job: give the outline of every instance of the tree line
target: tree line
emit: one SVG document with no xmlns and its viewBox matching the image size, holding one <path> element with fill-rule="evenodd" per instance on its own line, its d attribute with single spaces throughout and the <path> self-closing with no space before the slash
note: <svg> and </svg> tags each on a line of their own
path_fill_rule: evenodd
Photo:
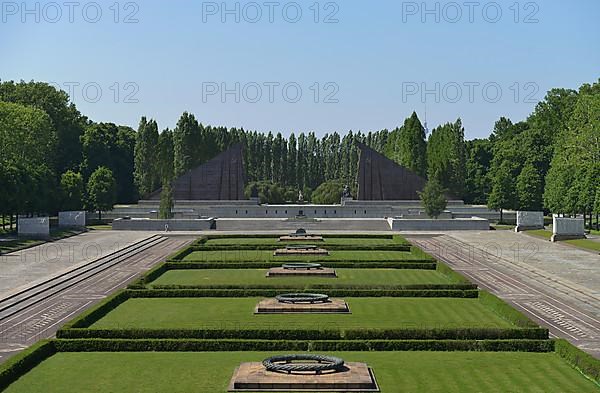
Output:
<svg viewBox="0 0 600 393">
<path fill-rule="evenodd" d="M 466 140 L 461 119 L 437 126 L 429 136 L 415 112 L 394 130 L 334 132 L 319 137 L 313 132 L 291 134 L 285 138 L 281 133 L 249 131 L 239 128 L 204 125 L 191 113 L 184 112 L 173 129 L 160 129 L 155 120 L 143 116 L 137 129 L 110 123 L 95 123 L 80 113 L 65 92 L 41 82 L 0 82 L 0 141 L 2 146 L 0 181 L 5 192 L 0 194 L 0 214 L 12 217 L 17 214 L 54 213 L 59 210 L 107 210 L 115 203 L 132 203 L 161 187 L 166 190 L 164 205 L 173 205 L 168 193 L 172 179 L 207 161 L 234 144 L 242 142 L 248 183 L 247 194 L 257 191 L 266 202 L 295 201 L 300 190 L 308 201 L 314 196 L 319 203 L 338 201 L 342 186 L 348 185 L 355 194 L 359 154 L 356 142 L 362 142 L 422 176 L 435 179 L 451 197 L 475 204 L 487 204 L 494 209 L 544 210 L 565 214 L 587 213 L 589 218 L 600 210 L 600 166 L 599 117 L 600 83 L 584 84 L 579 90 L 551 89 L 526 120 L 515 123 L 506 118 L 498 119 L 489 138 Z"/>
</svg>

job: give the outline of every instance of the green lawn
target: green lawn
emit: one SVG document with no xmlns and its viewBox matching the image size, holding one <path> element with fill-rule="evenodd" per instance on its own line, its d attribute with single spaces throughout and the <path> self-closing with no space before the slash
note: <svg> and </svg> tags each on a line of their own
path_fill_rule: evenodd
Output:
<svg viewBox="0 0 600 393">
<path fill-rule="evenodd" d="M 330 251 L 329 255 L 321 256 L 302 256 L 298 255 L 290 256 L 274 256 L 272 251 L 266 250 L 226 250 L 224 251 L 195 251 L 186 256 L 183 260 L 185 261 L 228 262 L 241 261 L 245 262 L 288 261 L 306 260 L 333 261 L 396 261 L 422 259 L 426 258 L 421 252 L 389 251 Z"/>
<path fill-rule="evenodd" d="M 261 287 L 261 285 L 298 287 L 312 285 L 343 285 L 385 286 L 414 284 L 447 284 L 452 282 L 449 277 L 434 270 L 398 269 L 336 269 L 338 278 L 292 277 L 266 277 L 267 269 L 194 269 L 192 270 L 169 270 L 152 283 L 151 286 L 177 285 L 210 287 L 208 286 L 241 285 Z"/>
<path fill-rule="evenodd" d="M 324 236 L 324 241 L 316 242 L 310 242 L 308 243 L 321 245 L 325 247 L 328 245 L 352 245 L 375 246 L 385 245 L 384 246 L 397 244 L 398 245 L 408 244 L 407 240 L 395 234 L 392 239 L 371 237 L 357 238 L 346 238 L 328 237 Z M 267 238 L 256 237 L 234 238 L 229 238 L 226 237 L 222 238 L 209 239 L 205 244 L 209 246 L 226 245 L 274 245 L 297 244 L 303 243 L 298 241 L 290 242 L 280 242 L 279 237 Z"/>
<path fill-rule="evenodd" d="M 366 362 L 372 369 L 383 393 L 474 393 L 478 392 L 495 393 L 515 392 L 526 393 L 578 393 L 599 392 L 598 386 L 588 380 L 553 353 L 485 352 L 344 352 L 332 354 L 347 360 Z M 204 352 L 161 352 L 92 353 L 59 353 L 46 360 L 8 388 L 6 393 L 29 393 L 33 392 L 62 393 L 153 393 L 161 392 L 180 393 L 212 393 L 225 392 L 234 370 L 241 362 L 259 361 L 274 354 L 255 352 Z"/>
<path fill-rule="evenodd" d="M 513 326 L 482 304 L 479 299 L 445 298 L 345 298 L 352 314 L 292 314 L 278 315 L 274 314 L 254 315 L 254 308 L 262 298 L 133 298 L 126 301 L 90 327 L 98 329 L 146 328 L 151 329 L 264 329 L 281 328 L 300 329 L 387 328 L 402 328 L 509 327 Z"/>
<path fill-rule="evenodd" d="M 576 247 L 585 249 L 593 251 L 597 251 L 600 252 L 600 242 L 589 239 L 575 239 L 571 240 L 565 240 L 560 242 L 565 243 L 572 245 Z M 552 235 L 552 231 L 546 230 L 532 230 L 526 232 L 535 236 L 550 239 Z"/>
</svg>

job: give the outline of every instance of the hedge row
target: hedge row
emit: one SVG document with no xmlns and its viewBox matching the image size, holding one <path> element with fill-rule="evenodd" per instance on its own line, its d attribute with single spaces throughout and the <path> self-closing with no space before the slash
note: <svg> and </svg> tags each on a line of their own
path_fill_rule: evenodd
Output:
<svg viewBox="0 0 600 393">
<path fill-rule="evenodd" d="M 195 261 L 169 261 L 165 264 L 168 270 L 175 269 L 183 270 L 192 269 L 268 269 L 274 267 L 279 267 L 283 264 L 290 261 L 274 262 L 217 262 Z M 436 261 L 374 261 L 370 262 L 360 261 L 326 261 L 326 266 L 332 268 L 350 268 L 359 269 L 363 268 L 374 269 L 407 269 L 436 270 Z"/>
<path fill-rule="evenodd" d="M 191 247 L 193 251 L 229 251 L 233 250 L 248 251 L 271 251 L 280 248 L 284 248 L 288 243 L 283 243 L 281 244 L 248 244 L 240 245 L 236 244 L 226 245 L 209 245 L 193 246 Z M 403 244 L 378 245 L 350 245 L 318 244 L 330 251 L 341 250 L 349 250 L 354 251 L 358 250 L 365 251 L 396 251 L 411 252 L 411 246 Z"/>
<path fill-rule="evenodd" d="M 172 254 L 165 259 L 168 261 L 180 261 L 195 250 L 193 246 L 188 246 Z"/>
<path fill-rule="evenodd" d="M 539 325 L 532 321 L 526 316 L 502 300 L 486 291 L 482 290 L 479 293 L 480 302 L 509 322 L 519 327 L 536 327 Z"/>
<path fill-rule="evenodd" d="M 0 366 L 0 392 L 23 375 L 54 354 L 56 351 L 53 341 L 44 340 L 39 342 L 13 357 Z"/>
<path fill-rule="evenodd" d="M 477 289 L 477 285 L 473 284 L 419 284 L 397 285 L 366 285 L 344 284 L 333 284 L 329 285 L 323 284 L 295 285 L 252 284 L 246 285 L 215 285 L 205 284 L 203 285 L 154 285 L 149 289 L 162 290 L 177 290 L 181 289 L 185 290 L 200 289 L 204 290 L 213 289 L 225 290 L 226 289 L 244 290 L 253 289 L 275 289 L 279 290 L 284 289 L 307 290 L 305 291 L 324 290 L 328 291 L 335 290 L 473 290 Z M 131 288 L 135 290 L 140 288 Z"/>
<path fill-rule="evenodd" d="M 596 383 L 600 385 L 600 360 L 581 350 L 574 346 L 566 340 L 562 339 L 555 340 L 555 352 L 564 359 L 571 365 Z"/>
<path fill-rule="evenodd" d="M 289 288 L 272 289 L 161 289 L 130 289 L 130 297 L 159 298 L 206 297 L 273 297 L 284 292 L 293 292 L 299 290 L 296 288 Z M 461 290 L 451 289 L 429 290 L 407 289 L 408 290 L 380 289 L 342 289 L 332 288 L 327 290 L 328 295 L 334 297 L 441 297 L 464 298 L 478 298 L 478 290 Z"/>
<path fill-rule="evenodd" d="M 476 340 L 523 339 L 527 340 L 538 339 L 548 339 L 548 330 L 543 328 L 529 329 L 472 328 L 447 329 L 360 329 L 338 330 L 327 329 L 319 330 L 281 329 L 277 330 L 259 329 L 238 330 L 232 329 L 94 329 L 61 329 L 57 334 L 57 338 L 68 339 L 94 338 L 113 339 L 250 339 L 273 340 L 415 340 Z"/>
<path fill-rule="evenodd" d="M 58 339 L 53 342 L 58 352 L 136 352 L 153 351 L 157 352 L 216 351 L 509 351 L 532 352 L 553 352 L 555 343 L 551 340 L 424 340 L 420 341 L 410 340 L 330 341 L 255 340 L 179 340 L 163 339 L 129 340 L 83 339 L 70 340 Z"/>
</svg>

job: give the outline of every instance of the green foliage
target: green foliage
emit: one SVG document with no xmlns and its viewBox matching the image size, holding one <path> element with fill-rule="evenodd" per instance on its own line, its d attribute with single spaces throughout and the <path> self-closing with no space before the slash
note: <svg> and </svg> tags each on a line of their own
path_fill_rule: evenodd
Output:
<svg viewBox="0 0 600 393">
<path fill-rule="evenodd" d="M 389 135 L 385 149 L 386 155 L 394 161 L 420 175 L 425 176 L 427 172 L 427 150 L 425 138 L 425 131 L 415 111 L 411 116 L 405 120 L 403 126 L 392 131 Z"/>
<path fill-rule="evenodd" d="M 117 193 L 117 199 L 122 202 L 132 202 L 136 199 L 137 193 L 133 184 L 133 175 L 134 167 L 133 156 L 135 140 L 135 131 L 128 127 L 118 126 L 112 123 L 90 123 L 85 129 L 83 136 L 81 137 L 83 156 L 83 161 L 81 165 L 82 173 L 84 180 L 88 180 L 92 173 L 98 168 L 102 166 L 109 168 L 115 177 Z"/>
<path fill-rule="evenodd" d="M 116 200 L 116 183 L 111 170 L 103 166 L 96 169 L 92 174 L 88 182 L 87 189 L 88 198 L 87 205 L 89 210 L 102 211 L 111 210 Z"/>
<path fill-rule="evenodd" d="M 173 134 L 174 156 L 174 172 L 176 177 L 180 176 L 193 168 L 195 162 L 199 161 L 198 158 L 200 150 L 200 136 L 201 130 L 199 125 L 193 114 L 184 112 L 178 122 Z"/>
<path fill-rule="evenodd" d="M 445 210 L 447 203 L 445 195 L 446 190 L 442 186 L 437 174 L 431 177 L 427 182 L 422 192 L 420 192 L 420 198 L 426 213 L 429 217 L 436 218 Z"/>
<path fill-rule="evenodd" d="M 341 200 L 341 197 L 344 186 L 344 183 L 340 180 L 331 180 L 323 183 L 318 186 L 312 194 L 312 202 L 316 204 L 339 204 Z"/>
<path fill-rule="evenodd" d="M 427 151 L 428 173 L 430 177 L 437 175 L 442 184 L 454 198 L 462 198 L 465 191 L 466 157 L 464 138 L 464 129 L 460 118 L 454 123 L 447 123 L 434 129 L 428 140 L 427 147 Z"/>
<path fill-rule="evenodd" d="M 65 92 L 43 82 L 19 82 L 8 81 L 0 83 L 0 101 L 10 102 L 41 110 L 49 116 L 54 136 L 50 139 L 38 139 L 38 143 L 40 147 L 51 141 L 61 148 L 57 153 L 53 150 L 46 151 L 47 157 L 54 163 L 49 169 L 58 174 L 63 173 L 69 169 L 76 170 L 81 161 L 81 148 L 80 137 L 83 133 L 83 127 L 87 119 L 80 114 L 74 104 L 69 102 L 69 97 Z"/>
<path fill-rule="evenodd" d="M 466 203 L 481 204 L 486 204 L 490 190 L 488 174 L 490 170 L 492 157 L 493 157 L 492 144 L 488 139 L 476 139 L 465 142 L 466 156 L 466 165 L 465 192 L 464 199 Z"/>
<path fill-rule="evenodd" d="M 276 204 L 281 204 L 286 202 L 286 196 L 290 196 L 283 187 L 276 183 L 265 181 L 258 182 L 251 182 L 246 185 L 245 190 L 245 195 L 248 199 L 253 195 L 257 195 L 259 198 L 261 203 Z M 297 190 L 295 194 L 291 201 L 295 201 L 297 197 Z M 293 196 L 294 192 L 292 188 L 291 193 Z"/>
<path fill-rule="evenodd" d="M 134 177 L 139 193 L 142 197 L 159 188 L 159 181 L 160 170 L 158 166 L 157 159 L 159 136 L 157 122 L 151 119 L 149 120 L 142 116 L 137 132 L 134 155 L 135 168 Z"/>
<path fill-rule="evenodd" d="M 516 190 L 518 201 L 518 206 L 519 210 L 532 211 L 542 211 L 542 180 L 538 170 L 531 162 L 527 162 L 517 178 L 516 185 Z"/>
<path fill-rule="evenodd" d="M 57 138 L 52 126 L 50 117 L 42 110 L 17 104 L 0 101 L 0 146 L 2 153 L 0 163 L 9 162 L 22 163 L 28 166 L 45 166 L 49 168 L 54 168 L 54 159 L 56 155 Z"/>
<path fill-rule="evenodd" d="M 488 198 L 488 207 L 495 210 L 512 209 L 516 207 L 516 189 L 514 185 L 514 177 L 511 162 L 505 160 L 501 165 L 492 172 L 492 188 Z"/>
<path fill-rule="evenodd" d="M 60 182 L 61 196 L 61 209 L 67 211 L 73 211 L 80 210 L 83 208 L 85 193 L 85 187 L 83 177 L 81 174 L 69 170 L 62 174 Z"/>
<path fill-rule="evenodd" d="M 43 340 L 26 349 L 22 352 L 17 354 L 0 365 L 0 390 L 4 390 L 12 383 L 42 362 L 57 352 L 53 341 Z"/>
<path fill-rule="evenodd" d="M 163 186 L 161 190 L 161 196 L 159 210 L 159 218 L 164 219 L 168 219 L 172 218 L 172 211 L 174 207 L 174 203 L 171 183 L 168 181 L 163 181 Z"/>
<path fill-rule="evenodd" d="M 562 339 L 555 340 L 555 352 L 578 370 L 598 384 L 600 384 L 600 360 L 574 346 L 566 340 Z"/>
</svg>

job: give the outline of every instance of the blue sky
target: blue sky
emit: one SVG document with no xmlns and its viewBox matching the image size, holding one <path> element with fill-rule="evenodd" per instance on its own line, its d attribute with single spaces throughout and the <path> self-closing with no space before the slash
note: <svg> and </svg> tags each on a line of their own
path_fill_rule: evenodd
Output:
<svg viewBox="0 0 600 393">
<path fill-rule="evenodd" d="M 327 132 L 366 131 L 397 127 L 414 109 L 423 120 L 426 109 L 429 128 L 462 117 L 468 139 L 487 136 L 500 115 L 517 121 L 525 118 L 550 87 L 577 88 L 580 84 L 597 80 L 600 76 L 600 0 L 563 1 L 559 0 L 475 2 L 335 1 L 210 2 L 173 0 L 169 1 L 77 2 L 70 8 L 62 2 L 14 2 L 3 2 L 0 18 L 0 79 L 49 81 L 73 93 L 71 97 L 81 111 L 95 121 L 109 121 L 136 127 L 142 115 L 155 118 L 161 128 L 174 127 L 183 110 L 194 113 L 202 123 L 284 133 L 314 131 L 321 135 Z"/>
</svg>

